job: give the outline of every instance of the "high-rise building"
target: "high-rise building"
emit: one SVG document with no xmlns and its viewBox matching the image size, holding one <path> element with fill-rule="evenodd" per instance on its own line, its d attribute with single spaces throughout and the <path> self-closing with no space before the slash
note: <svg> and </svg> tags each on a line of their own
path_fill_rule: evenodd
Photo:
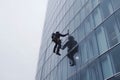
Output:
<svg viewBox="0 0 120 80">
<path fill-rule="evenodd" d="M 120 0 L 49 0 L 48 5 L 45 24 L 44 27 L 43 35 L 42 40 L 42 45 L 41 45 L 39 58 L 37 72 L 36 76 L 36 80 L 120 80 L 120 51 Z M 54 32 L 58 31 L 63 34 L 67 33 L 68 29 L 70 34 L 74 39 L 77 43 L 76 46 L 78 46 L 78 52 L 74 54 L 74 57 L 76 65 L 72 66 L 70 66 L 69 61 L 70 61 L 67 55 L 71 52 L 68 52 L 66 47 L 63 51 L 61 48 L 60 52 L 61 56 L 57 55 L 53 52 L 54 42 L 52 42 L 51 35 Z M 66 42 L 68 42 L 68 36 L 61 38 L 63 47 Z M 72 50 L 70 51 L 74 50 L 74 46 Z"/>
</svg>

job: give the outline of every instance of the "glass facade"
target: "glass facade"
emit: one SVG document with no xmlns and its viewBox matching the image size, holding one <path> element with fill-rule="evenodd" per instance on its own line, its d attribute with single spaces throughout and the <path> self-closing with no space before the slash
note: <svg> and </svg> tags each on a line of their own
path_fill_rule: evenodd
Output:
<svg viewBox="0 0 120 80">
<path fill-rule="evenodd" d="M 46 17 L 43 34 L 42 38 L 42 42 L 40 50 L 37 72 L 36 76 L 36 80 L 120 80 L 120 78 L 118 74 L 120 73 L 120 25 L 120 0 L 48 0 L 48 5 Z M 51 39 L 51 34 L 54 32 L 58 31 L 61 33 L 67 33 L 68 29 L 70 34 L 70 35 L 74 37 L 75 41 L 77 41 L 78 51 L 79 52 L 75 53 L 74 57 L 76 64 L 77 65 L 71 66 L 70 67 L 69 60 L 69 59 L 67 55 L 67 49 L 66 47 L 63 51 L 62 49 L 60 50 L 61 56 L 55 55 L 57 54 L 53 53 L 54 44 Z M 62 40 L 62 45 L 63 45 L 67 42 L 67 38 L 69 37 L 63 37 Z"/>
</svg>

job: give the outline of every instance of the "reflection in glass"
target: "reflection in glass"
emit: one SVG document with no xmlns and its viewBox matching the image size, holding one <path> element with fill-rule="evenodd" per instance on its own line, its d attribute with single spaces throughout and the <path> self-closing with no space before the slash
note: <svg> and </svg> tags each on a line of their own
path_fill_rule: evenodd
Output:
<svg viewBox="0 0 120 80">
<path fill-rule="evenodd" d="M 101 23 L 102 19 L 100 9 L 98 6 L 93 13 L 93 15 L 96 28 L 97 26 L 98 25 Z"/>
<path fill-rule="evenodd" d="M 111 0 L 114 8 L 115 10 L 119 8 L 120 8 L 120 0 Z"/>
<path fill-rule="evenodd" d="M 87 53 L 87 43 L 86 42 L 82 42 L 81 46 L 80 44 L 80 49 L 81 53 L 80 51 L 82 62 L 83 63 L 87 62 L 88 58 Z"/>
<path fill-rule="evenodd" d="M 101 63 L 102 70 L 104 79 L 108 78 L 109 77 L 113 74 L 112 71 L 111 63 L 109 62 L 108 57 L 109 56 L 102 58 Z"/>
<path fill-rule="evenodd" d="M 113 11 L 112 5 L 110 0 L 102 0 L 101 3 L 101 9 L 103 14 L 103 18 L 105 18 L 109 16 Z"/>
<path fill-rule="evenodd" d="M 99 49 L 100 54 L 107 50 L 108 46 L 107 48 L 107 43 L 105 35 L 104 30 L 102 26 L 100 26 L 96 31 L 96 35 Z"/>
<path fill-rule="evenodd" d="M 116 73 L 119 72 L 120 72 L 120 45 L 116 46 L 112 51 L 111 49 L 111 53 L 110 51 L 113 62 L 114 68 Z"/>
<path fill-rule="evenodd" d="M 114 16 L 113 16 L 110 18 L 103 24 L 104 26 L 105 31 L 107 36 L 108 42 L 110 47 L 118 43 L 118 38 L 120 33 L 117 25 L 115 21 Z"/>
<path fill-rule="evenodd" d="M 95 36 L 96 35 L 92 34 L 87 38 L 86 44 L 87 42 L 87 48 L 88 58 L 90 59 L 97 55 L 98 54 L 98 50 L 96 41 Z"/>
<path fill-rule="evenodd" d="M 80 80 L 90 80 L 88 70 L 86 69 L 84 70 L 82 70 L 80 76 L 81 76 Z"/>
</svg>

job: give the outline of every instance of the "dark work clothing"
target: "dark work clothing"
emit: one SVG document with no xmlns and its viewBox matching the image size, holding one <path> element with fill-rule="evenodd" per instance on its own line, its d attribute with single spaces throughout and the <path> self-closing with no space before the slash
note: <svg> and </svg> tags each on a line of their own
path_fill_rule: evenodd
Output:
<svg viewBox="0 0 120 80">
<path fill-rule="evenodd" d="M 69 34 L 64 34 L 56 33 L 56 38 L 60 39 L 58 38 L 63 37 L 64 37 Z"/>
<path fill-rule="evenodd" d="M 61 40 L 57 41 L 59 42 L 55 42 L 55 45 L 53 50 L 54 54 L 55 52 L 57 53 L 59 53 L 59 51 L 61 47 Z M 57 52 L 56 52 L 56 48 L 57 48 Z"/>
<path fill-rule="evenodd" d="M 69 34 L 61 34 L 58 32 L 54 33 L 52 35 L 52 41 L 56 43 L 59 43 L 60 40 L 61 42 L 60 37 L 64 37 L 68 35 Z"/>
<path fill-rule="evenodd" d="M 59 55 L 61 54 L 59 52 L 61 47 L 61 42 L 60 37 L 64 37 L 69 34 L 61 34 L 58 32 L 54 33 L 52 35 L 52 40 L 55 44 L 53 51 L 55 53 Z M 57 52 L 56 50 L 57 47 Z"/>
</svg>

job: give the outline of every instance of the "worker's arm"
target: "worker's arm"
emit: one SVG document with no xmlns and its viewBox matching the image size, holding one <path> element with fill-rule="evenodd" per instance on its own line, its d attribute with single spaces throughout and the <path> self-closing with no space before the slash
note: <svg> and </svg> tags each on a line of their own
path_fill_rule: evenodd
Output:
<svg viewBox="0 0 120 80">
<path fill-rule="evenodd" d="M 64 37 L 70 34 L 68 33 L 64 34 L 60 34 L 61 37 Z"/>
</svg>

